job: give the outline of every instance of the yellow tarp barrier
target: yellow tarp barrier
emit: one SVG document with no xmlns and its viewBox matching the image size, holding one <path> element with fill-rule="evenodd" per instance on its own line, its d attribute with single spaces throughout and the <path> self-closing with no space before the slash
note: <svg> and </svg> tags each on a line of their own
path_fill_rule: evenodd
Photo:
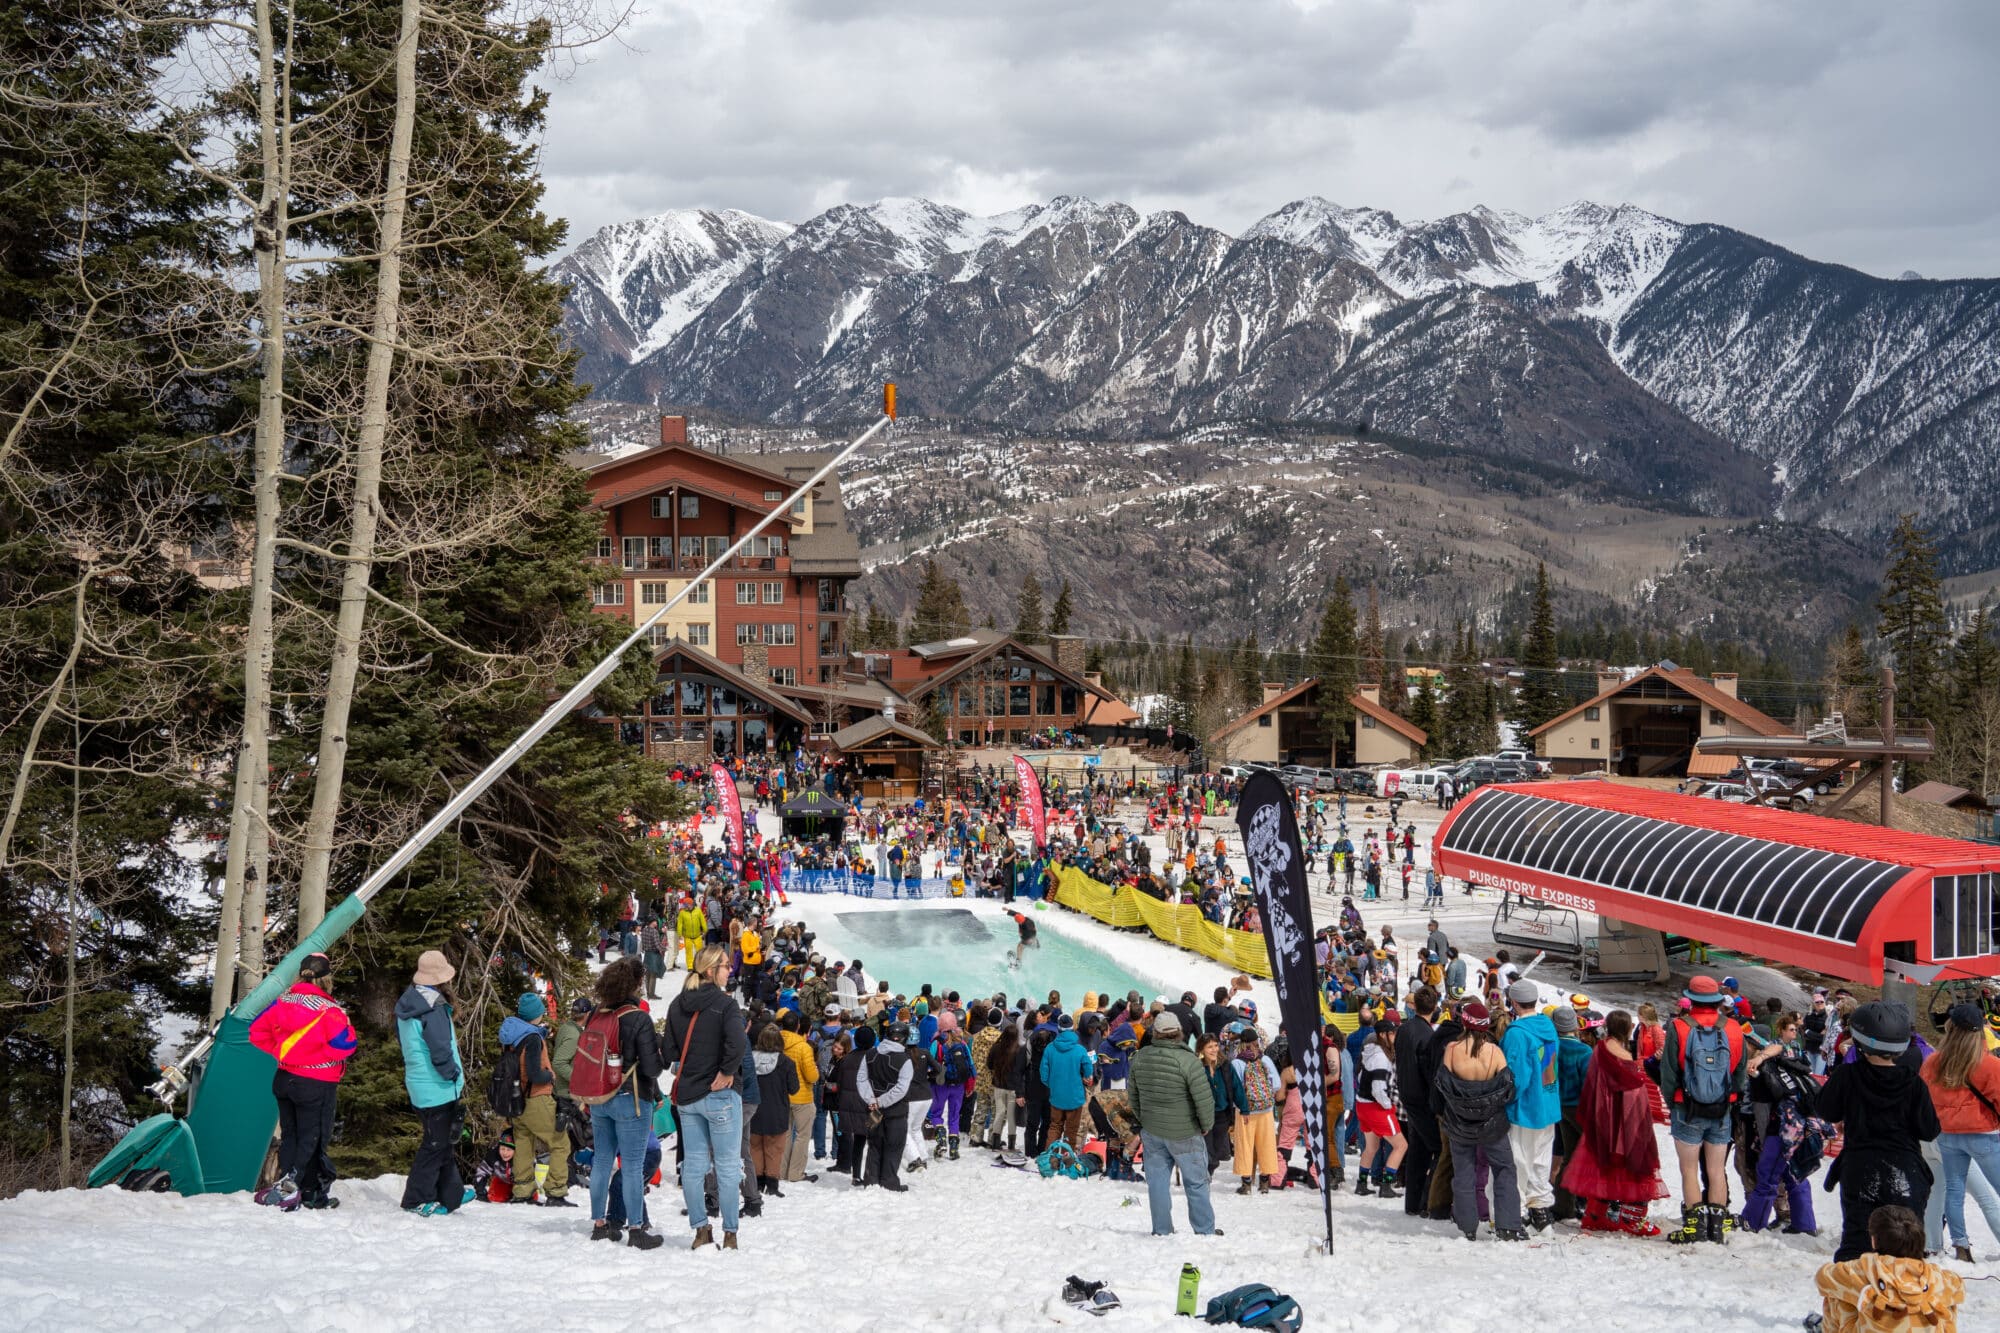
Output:
<svg viewBox="0 0 2000 1333">
<path fill-rule="evenodd" d="M 1118 928 L 1145 927 L 1162 940 L 1210 958 L 1243 973 L 1269 979 L 1272 973 L 1262 934 L 1224 928 L 1204 918 L 1198 907 L 1189 904 L 1169 905 L 1132 889 L 1103 885 L 1073 867 L 1057 868 L 1055 901 Z"/>
</svg>

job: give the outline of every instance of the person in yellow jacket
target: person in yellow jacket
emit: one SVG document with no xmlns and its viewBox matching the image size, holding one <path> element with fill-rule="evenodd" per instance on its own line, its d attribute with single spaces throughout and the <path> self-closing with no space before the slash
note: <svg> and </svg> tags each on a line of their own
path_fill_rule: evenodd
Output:
<svg viewBox="0 0 2000 1333">
<path fill-rule="evenodd" d="M 758 994 L 758 987 L 765 959 L 762 947 L 762 938 L 756 927 L 755 919 L 745 919 L 735 941 L 742 960 L 738 983 L 744 996 L 753 997 Z"/>
<path fill-rule="evenodd" d="M 812 1046 L 805 1037 L 806 1019 L 798 1010 L 785 1010 L 780 1019 L 784 1054 L 792 1061 L 798 1077 L 798 1088 L 790 1097 L 790 1137 L 785 1154 L 783 1179 L 787 1182 L 797 1182 L 807 1179 L 806 1168 L 816 1112 L 815 1093 L 820 1077 Z"/>
<path fill-rule="evenodd" d="M 676 931 L 680 938 L 688 972 L 693 972 L 696 953 L 702 945 L 707 927 L 707 918 L 692 899 L 684 899 L 682 907 L 676 918 Z"/>
</svg>

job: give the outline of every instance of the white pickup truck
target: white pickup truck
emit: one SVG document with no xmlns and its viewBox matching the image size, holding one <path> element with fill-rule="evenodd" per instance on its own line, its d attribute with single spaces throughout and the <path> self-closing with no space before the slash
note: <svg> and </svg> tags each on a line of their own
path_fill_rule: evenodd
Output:
<svg viewBox="0 0 2000 1333">
<path fill-rule="evenodd" d="M 1538 776 L 1550 776 L 1553 772 L 1552 763 L 1540 758 L 1531 750 L 1516 748 L 1499 750 L 1490 758 L 1525 763 L 1531 765 Z"/>
</svg>

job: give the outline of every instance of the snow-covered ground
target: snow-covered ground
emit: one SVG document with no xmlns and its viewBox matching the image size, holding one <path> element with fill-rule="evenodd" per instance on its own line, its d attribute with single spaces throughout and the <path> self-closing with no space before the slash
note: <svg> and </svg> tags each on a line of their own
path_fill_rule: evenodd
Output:
<svg viewBox="0 0 2000 1333">
<path fill-rule="evenodd" d="M 1302 1190 L 1238 1198 L 1226 1169 L 1214 1199 L 1223 1237 L 1193 1237 L 1178 1206 L 1174 1238 L 1150 1237 L 1144 1184 L 1054 1180 L 993 1166 L 986 1152 L 908 1174 L 909 1193 L 856 1192 L 830 1174 L 796 1187 L 743 1226 L 741 1253 L 688 1253 L 675 1191 L 648 1196 L 668 1246 L 649 1255 L 587 1241 L 587 1213 L 474 1204 L 452 1218 L 418 1219 L 399 1212 L 400 1178 L 341 1182 L 338 1211 L 281 1215 L 243 1196 L 132 1195 L 114 1191 L 27 1194 L 0 1205 L 0 1328 L 215 1330 L 261 1327 L 309 1330 L 435 1330 L 468 1322 L 495 1329 L 615 1329 L 1020 1330 L 1101 1325 L 1059 1300 L 1065 1274 L 1107 1281 L 1125 1304 L 1101 1326 L 1170 1331 L 1181 1264 L 1199 1266 L 1203 1299 L 1245 1282 L 1265 1282 L 1301 1301 L 1309 1328 L 1367 1328 L 1372 1333 L 1481 1333 L 1498 1325 L 1549 1333 L 1678 1330 L 1732 1333 L 1791 1328 L 1816 1305 L 1811 1274 L 1832 1252 L 1838 1202 L 1816 1190 L 1823 1236 L 1741 1235 L 1727 1248 L 1674 1249 L 1660 1240 L 1584 1236 L 1567 1224 L 1524 1246 L 1467 1245 L 1448 1226 L 1406 1219 L 1397 1203 L 1337 1194 L 1332 1257 L 1319 1250 L 1324 1228 L 1318 1196 Z M 1203 989 L 1225 979 L 1225 968 L 1157 941 L 1054 908 L 1037 915 L 1042 927 L 1089 943 L 1137 972 Z M 1972 1281 L 1960 1328 L 2000 1329 L 2000 1288 Z M 834 911 L 911 910 L 915 904 L 794 898 L 791 914 L 812 921 Z M 1960 1272 L 2000 1275 L 2000 1244 L 1968 1208 L 1979 1263 Z M 1478 941 L 1491 901 L 1446 912 L 1454 940 Z M 1386 918 L 1418 935 L 1425 914 L 1396 900 Z M 1261 983 L 1255 998 L 1275 1014 L 1275 996 Z M 1664 1223 L 1676 1205 L 1665 1200 L 1654 1209 Z M 991 913 L 997 904 L 944 903 Z"/>
</svg>

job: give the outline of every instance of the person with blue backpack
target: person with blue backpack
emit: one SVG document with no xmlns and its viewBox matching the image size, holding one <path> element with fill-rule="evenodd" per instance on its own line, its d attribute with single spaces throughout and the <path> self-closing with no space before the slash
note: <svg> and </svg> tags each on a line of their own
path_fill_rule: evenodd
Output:
<svg viewBox="0 0 2000 1333">
<path fill-rule="evenodd" d="M 929 1051 L 939 1075 L 933 1087 L 928 1123 L 937 1130 L 933 1156 L 948 1153 L 951 1161 L 959 1158 L 965 1099 L 975 1080 L 975 1069 L 970 1046 L 959 1027 L 956 1013 L 947 1010 L 938 1016 L 936 1034 Z"/>
<path fill-rule="evenodd" d="M 1515 1094 L 1508 1108 L 1508 1135 L 1528 1224 L 1539 1233 L 1552 1225 L 1555 1196 L 1551 1177 L 1556 1126 L 1562 1115 L 1558 1068 L 1558 1035 L 1550 1018 L 1539 1011 L 1540 991 L 1535 983 L 1523 977 L 1510 984 L 1505 996 L 1514 1015 L 1499 1043 L 1514 1080 Z"/>
<path fill-rule="evenodd" d="M 1666 1026 L 1665 1047 L 1660 1059 L 1660 1088 L 1669 1110 L 1669 1128 L 1681 1169 L 1683 1193 L 1682 1222 L 1668 1237 L 1671 1244 L 1724 1243 L 1735 1222 L 1729 1212 L 1727 1162 L 1732 1138 L 1732 1111 L 1748 1085 L 1748 1056 L 1743 1028 L 1723 1013 L 1724 994 L 1713 976 L 1695 976 L 1683 996 L 1691 1006 Z"/>
</svg>

